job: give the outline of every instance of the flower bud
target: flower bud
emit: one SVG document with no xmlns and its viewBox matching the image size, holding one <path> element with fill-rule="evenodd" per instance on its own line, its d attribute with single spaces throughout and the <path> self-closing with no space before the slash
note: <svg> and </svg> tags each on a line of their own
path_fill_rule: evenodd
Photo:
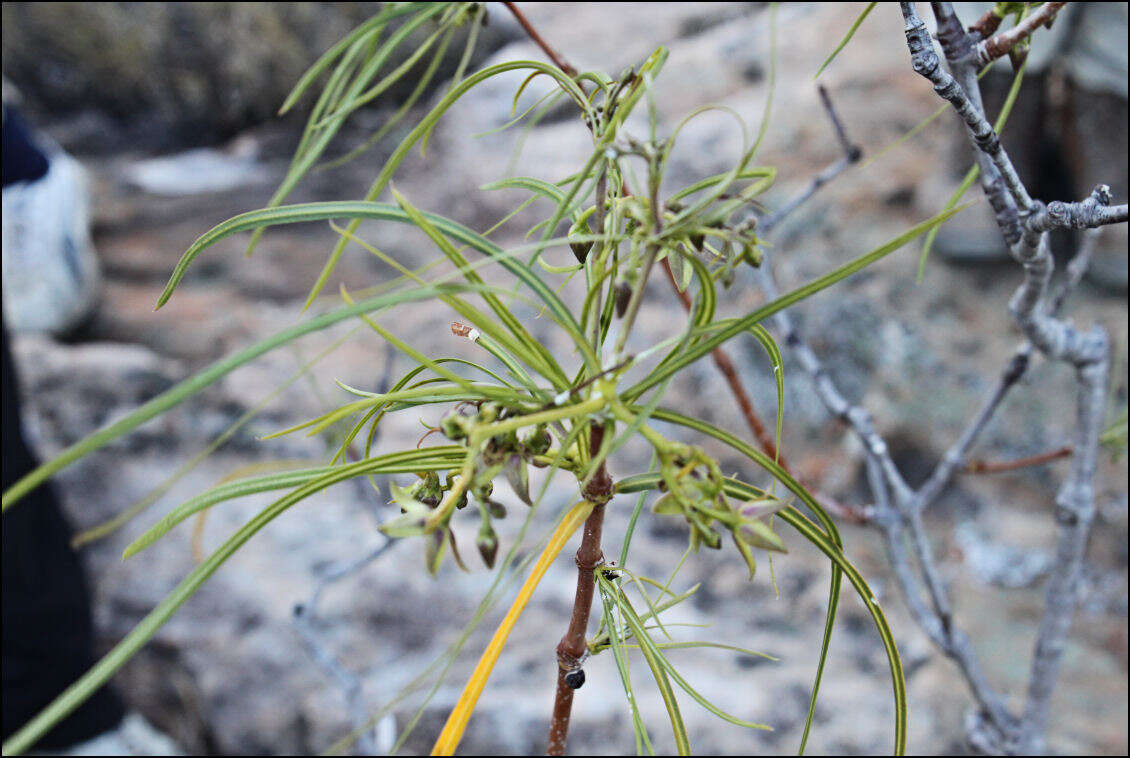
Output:
<svg viewBox="0 0 1130 758">
<path fill-rule="evenodd" d="M 489 568 L 493 568 L 498 549 L 498 539 L 489 519 L 484 519 L 476 538 L 476 545 L 485 565 Z"/>
</svg>

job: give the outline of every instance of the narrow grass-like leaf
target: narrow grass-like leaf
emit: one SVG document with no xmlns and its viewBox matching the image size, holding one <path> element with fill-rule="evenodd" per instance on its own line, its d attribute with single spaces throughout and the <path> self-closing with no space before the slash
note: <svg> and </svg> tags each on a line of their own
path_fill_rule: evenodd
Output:
<svg viewBox="0 0 1130 758">
<path fill-rule="evenodd" d="M 556 360 L 546 347 L 534 338 L 516 316 L 494 294 L 484 293 L 483 298 L 523 348 L 530 353 L 538 356 L 543 375 L 550 380 L 563 382 L 567 379 Z M 417 210 L 393 187 L 392 192 L 398 204 L 406 213 L 411 221 L 427 235 L 465 276 L 471 283 L 482 284 L 482 279 L 469 265 L 467 261 L 448 239 L 424 214 Z M 587 349 L 587 343 L 578 329 L 572 337 Z M 536 281 L 545 290 L 544 284 L 530 271 L 530 277 L 524 277 L 527 282 Z M 507 269 L 525 269 L 511 259 Z M 562 303 L 555 295 L 550 300 L 544 300 L 548 306 L 551 301 Z M 570 318 L 562 322 L 568 332 L 568 324 L 572 319 L 570 313 Z M 561 311 L 568 311 L 561 303 Z"/>
<path fill-rule="evenodd" d="M 777 462 L 744 441 L 712 425 L 659 408 L 654 414 L 656 418 L 689 427 L 725 443 L 771 473 L 776 481 L 780 481 L 791 491 L 798 496 L 820 521 L 829 540 L 842 550 L 842 540 L 831 518 L 802 485 L 795 481 Z M 833 563 L 824 633 L 804 731 L 799 752 L 803 753 L 811 727 L 822 677 L 826 662 L 841 592 L 841 569 Z"/>
<path fill-rule="evenodd" d="M 344 114 L 332 117 L 325 123 L 319 125 L 320 112 L 312 113 L 302 141 L 283 180 L 268 203 L 268 207 L 276 207 L 282 203 L 298 183 L 313 167 L 339 131 L 345 120 Z M 379 46 L 368 60 L 364 61 L 361 69 L 350 83 L 338 102 L 339 110 L 348 111 L 349 106 L 360 96 L 361 91 L 376 74 L 404 40 L 428 20 L 448 11 L 452 3 L 423 3 L 414 8 L 416 14 L 393 32 L 387 41 Z M 250 256 L 265 230 L 257 228 L 252 235 L 246 253 Z"/>
<path fill-rule="evenodd" d="M 871 1 L 855 20 L 845 35 L 836 47 L 818 69 L 813 78 L 818 78 L 823 71 L 835 58 L 850 41 L 853 37 L 863 22 L 878 3 Z"/>
<path fill-rule="evenodd" d="M 238 215 L 218 225 L 195 241 L 179 260 L 164 290 L 158 300 L 158 309 L 167 302 L 194 259 L 202 252 L 220 240 L 243 231 L 267 226 L 344 218 L 395 221 L 402 223 L 414 223 L 407 210 L 390 204 L 364 201 L 312 203 L 262 209 Z M 560 299 L 532 270 L 505 254 L 496 244 L 458 223 L 434 214 L 420 212 L 419 217 L 444 236 L 476 250 L 493 259 L 534 291 L 561 325 L 579 345 L 584 345 L 590 361 L 596 362 L 571 312 Z M 356 229 L 352 222 L 346 231 L 352 235 Z M 342 242 L 347 243 L 348 239 L 342 236 Z"/>
<path fill-rule="evenodd" d="M 470 76 L 448 92 L 432 110 L 404 139 L 386 162 L 365 196 L 365 201 L 375 201 L 387 186 L 395 172 L 414 146 L 429 133 L 444 113 L 468 91 L 483 81 L 509 71 L 523 69 L 541 70 L 554 78 L 583 108 L 587 108 L 587 102 L 578 86 L 554 66 L 534 61 L 509 61 L 489 67 Z M 326 283 L 345 248 L 346 240 L 342 239 L 336 244 L 313 287 L 304 307 L 308 308 Z M 360 217 L 351 222 L 349 232 L 355 232 L 360 223 Z"/>
<path fill-rule="evenodd" d="M 316 79 L 322 73 L 355 42 L 378 26 L 398 16 L 410 13 L 425 3 L 403 3 L 396 5 L 386 5 L 376 14 L 361 24 L 322 55 L 300 78 L 278 111 L 279 115 L 283 115 L 293 106 Z"/>
<path fill-rule="evenodd" d="M 657 653 L 655 646 L 641 643 L 640 649 L 652 673 L 665 705 L 674 736 L 678 755 L 691 755 L 689 740 L 673 688 L 661 653 Z M 602 594 L 610 596 L 635 637 L 641 640 L 646 639 L 650 641 L 640 619 L 619 587 L 608 580 L 598 572 L 597 579 L 600 585 Z"/>
<path fill-rule="evenodd" d="M 766 725 L 743 720 L 725 712 L 695 690 L 667 660 L 659 647 L 651 639 L 644 629 L 640 618 L 636 613 L 629 600 L 617 586 L 612 588 L 626 620 L 650 665 L 663 670 L 665 674 L 675 681 L 688 695 L 714 715 L 730 723 L 740 726 L 757 729 L 770 729 Z M 689 754 L 689 744 L 680 746 L 680 754 Z M 673 693 L 670 693 L 671 702 L 674 702 Z M 672 719 L 673 728 L 675 725 L 675 715 Z M 674 712 L 677 716 L 677 705 Z M 685 728 L 682 736 L 685 738 Z M 678 724 L 682 724 L 680 717 Z"/>
<path fill-rule="evenodd" d="M 358 315 L 401 304 L 435 297 L 439 292 L 468 292 L 477 288 L 467 285 L 446 284 L 419 288 L 376 297 L 315 317 L 282 331 L 214 364 L 155 397 L 124 417 L 83 438 L 22 477 L 3 494 L 2 507 L 4 512 L 30 491 L 70 464 L 167 411 L 239 367 L 262 355 L 305 335 L 322 330 Z"/>
<path fill-rule="evenodd" d="M 239 417 L 203 449 L 195 454 L 168 477 L 138 500 L 114 516 L 75 535 L 71 541 L 71 546 L 76 549 L 84 545 L 106 537 L 145 511 L 155 503 L 179 481 L 238 432 L 288 387 L 306 375 L 311 368 L 338 348 L 359 331 L 360 327 L 356 327 L 330 344 Z"/>
<path fill-rule="evenodd" d="M 636 745 L 637 754 L 643 754 L 645 749 L 648 755 L 654 755 L 654 750 L 639 712 L 634 690 L 631 683 L 628 661 L 620 642 L 626 635 L 620 628 L 611 601 L 610 595 L 598 577 L 597 586 L 602 603 L 603 617 L 602 622 L 606 624 L 610 631 L 609 639 L 611 648 L 631 715 Z"/>
<path fill-rule="evenodd" d="M 125 548 L 122 558 L 127 559 L 150 546 L 184 520 L 221 502 L 262 492 L 302 485 L 315 479 L 347 468 L 338 466 L 326 466 L 290 471 L 240 480 L 217 486 L 181 504 Z M 347 469 L 357 476 L 371 474 L 411 473 L 427 470 L 443 470 L 460 466 L 466 455 L 466 450 L 459 446 L 444 446 L 389 454 L 349 464 Z"/>
<path fill-rule="evenodd" d="M 524 357 L 528 362 L 532 355 L 526 353 L 497 325 L 496 321 L 462 298 L 452 295 L 442 295 L 440 299 L 483 333 L 476 342 L 501 361 L 520 382 L 535 396 L 541 397 L 545 394 L 534 383 L 532 379 L 519 363 Z M 330 225 L 333 230 L 348 237 L 378 258 L 418 283 L 425 284 L 424 280 L 401 264 L 397 260 L 343 228 L 339 227 L 331 221 Z M 501 383 L 506 384 L 504 380 L 483 368 L 482 370 L 498 378 Z"/>
<path fill-rule="evenodd" d="M 891 670 L 896 712 L 895 735 L 895 754 L 905 753 L 906 729 L 906 692 L 899 655 L 886 621 L 876 600 L 860 574 L 842 555 L 842 542 L 832 520 L 806 489 L 768 456 L 732 435 L 714 426 L 667 409 L 654 409 L 653 418 L 696 430 L 720 441 L 745 455 L 769 472 L 799 498 L 818 518 L 823 526 L 823 531 L 793 507 L 779 511 L 780 517 L 799 531 L 834 561 L 831 593 L 823 643 L 810 709 L 809 722 L 815 705 L 815 699 L 824 666 L 837 604 L 839 599 L 839 576 L 847 575 L 872 615 L 884 644 Z M 658 475 L 647 474 L 622 480 L 617 483 L 617 492 L 639 492 L 636 482 L 659 481 Z M 760 490 L 749 485 L 730 481 L 728 494 L 746 500 L 759 497 Z"/>
<path fill-rule="evenodd" d="M 825 275 L 778 298 L 744 317 L 717 323 L 726 324 L 710 337 L 691 346 L 681 355 L 625 391 L 622 396 L 629 401 L 639 397 L 644 392 L 710 352 L 731 338 L 768 317 L 842 280 L 895 251 L 925 232 L 969 206 L 964 205 L 937 215 L 915 226 L 888 242 Z"/>
</svg>

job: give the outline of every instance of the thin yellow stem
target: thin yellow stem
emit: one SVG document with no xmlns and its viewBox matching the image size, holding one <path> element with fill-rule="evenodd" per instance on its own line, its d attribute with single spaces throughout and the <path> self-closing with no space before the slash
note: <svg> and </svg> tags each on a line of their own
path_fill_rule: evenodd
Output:
<svg viewBox="0 0 1130 758">
<path fill-rule="evenodd" d="M 570 510 L 559 524 L 483 654 L 448 719 L 432 750 L 432 755 L 452 755 L 457 748 L 482 691 L 513 628 L 543 576 L 569 540 L 585 521 L 593 508 L 593 504 L 582 500 Z"/>
</svg>

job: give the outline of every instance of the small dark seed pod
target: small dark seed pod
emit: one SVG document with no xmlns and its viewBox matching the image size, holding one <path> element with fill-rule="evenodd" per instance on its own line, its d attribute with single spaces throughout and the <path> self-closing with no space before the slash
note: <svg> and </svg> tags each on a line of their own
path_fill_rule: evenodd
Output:
<svg viewBox="0 0 1130 758">
<path fill-rule="evenodd" d="M 617 318 L 623 318 L 626 312 L 631 296 L 631 289 L 626 282 L 621 282 L 615 287 L 616 312 Z"/>
<path fill-rule="evenodd" d="M 579 263 L 585 263 L 586 259 L 594 244 L 591 240 L 586 242 L 571 242 L 570 245 L 571 249 Z"/>
<path fill-rule="evenodd" d="M 585 682 L 585 674 L 583 669 L 576 669 L 565 673 L 565 682 L 571 689 L 576 690 L 581 688 Z"/>
</svg>

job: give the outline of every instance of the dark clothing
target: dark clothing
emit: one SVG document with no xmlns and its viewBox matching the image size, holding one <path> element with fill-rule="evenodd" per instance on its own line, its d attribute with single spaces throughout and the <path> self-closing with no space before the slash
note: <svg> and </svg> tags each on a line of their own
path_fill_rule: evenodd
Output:
<svg viewBox="0 0 1130 758">
<path fill-rule="evenodd" d="M 88 588 L 79 558 L 70 546 L 70 530 L 49 482 L 30 493 L 2 516 L 2 732 L 6 740 L 94 664 L 93 631 Z M 38 465 L 22 436 L 19 389 L 5 326 L 3 330 L 2 401 L 2 478 L 4 491 Z M 122 704 L 112 690 L 104 687 L 35 744 L 41 750 L 62 749 L 114 728 L 125 715 Z M 47 160 L 34 146 L 15 112 L 6 112 L 3 127 L 3 184 L 36 180 L 47 172 Z"/>
<path fill-rule="evenodd" d="M 36 148 L 26 125 L 17 111 L 11 108 L 5 108 L 2 132 L 2 162 L 0 166 L 3 186 L 23 181 L 35 181 L 46 174 L 49 166 L 47 159 L 41 151 Z"/>
</svg>

